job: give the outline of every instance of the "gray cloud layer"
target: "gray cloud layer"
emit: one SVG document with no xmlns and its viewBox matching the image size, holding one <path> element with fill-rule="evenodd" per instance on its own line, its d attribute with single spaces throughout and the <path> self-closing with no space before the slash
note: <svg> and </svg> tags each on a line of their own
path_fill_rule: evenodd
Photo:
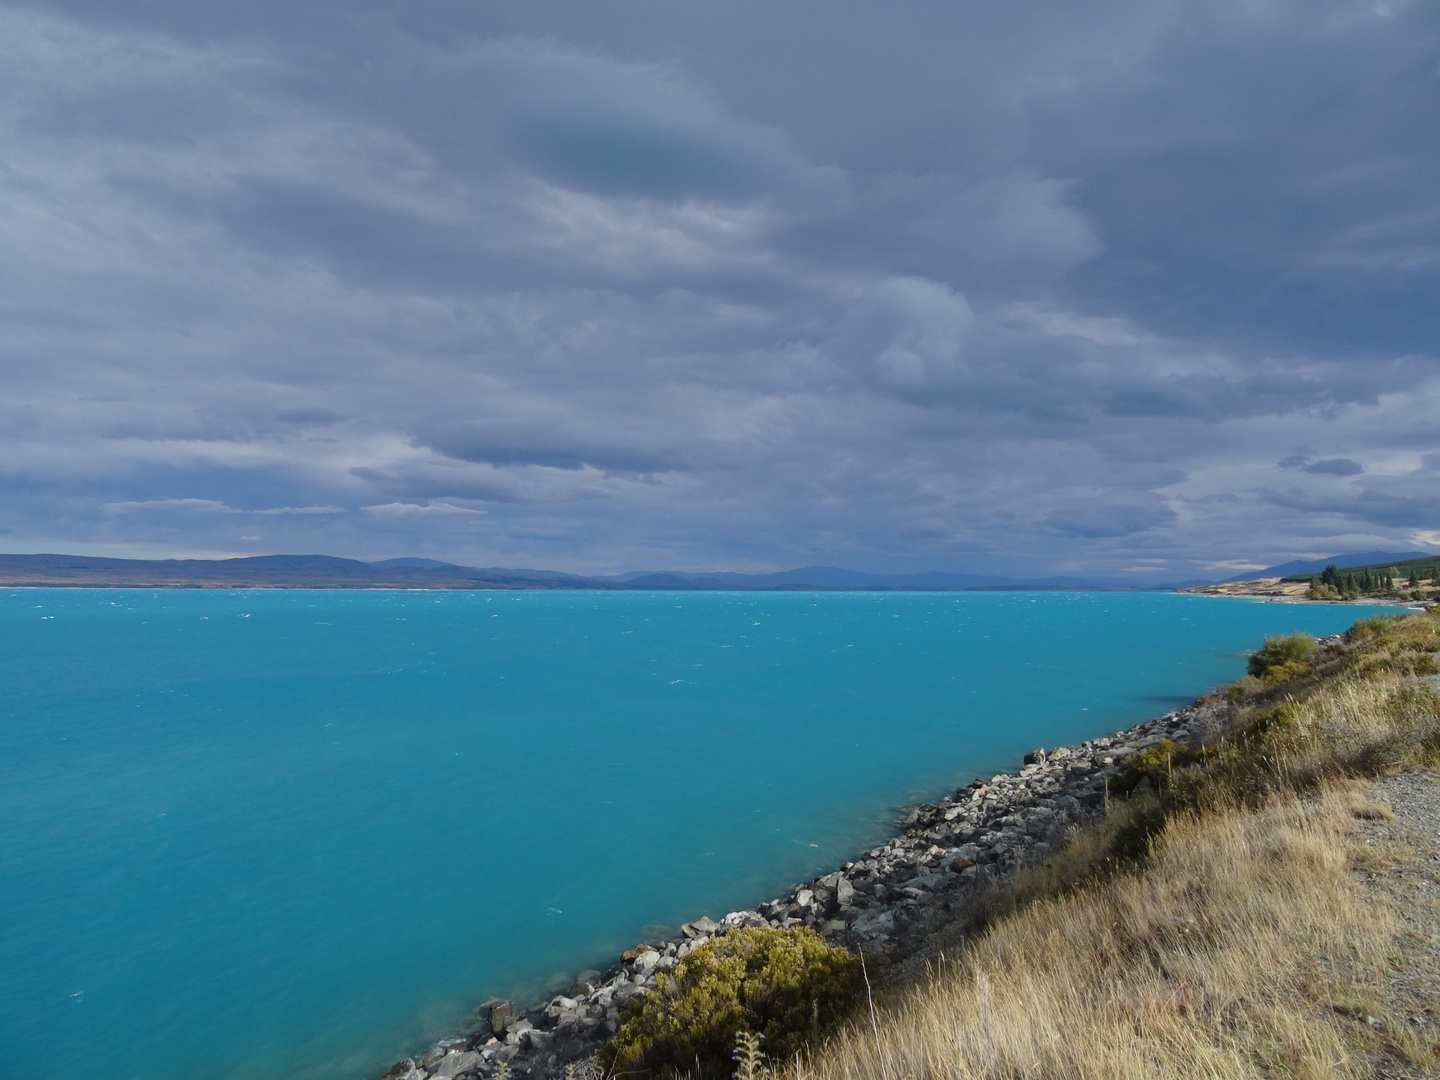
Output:
<svg viewBox="0 0 1440 1080">
<path fill-rule="evenodd" d="M 634 3 L 621 15 L 584 5 L 80 3 L 0 7 L 0 306 L 0 482 L 5 546 L 154 552 L 312 550 L 586 569 L 760 567 L 831 561 L 860 568 L 1191 573 L 1208 563 L 1440 540 L 1436 484 L 1440 257 L 1440 17 L 1428 4 L 1286 3 L 782 5 Z"/>
</svg>

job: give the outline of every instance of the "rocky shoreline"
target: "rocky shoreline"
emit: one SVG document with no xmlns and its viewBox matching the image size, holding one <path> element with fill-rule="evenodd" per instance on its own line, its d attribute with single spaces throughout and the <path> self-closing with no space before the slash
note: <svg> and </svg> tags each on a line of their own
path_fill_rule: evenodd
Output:
<svg viewBox="0 0 1440 1080">
<path fill-rule="evenodd" d="M 656 986 L 656 976 L 712 937 L 740 927 L 813 927 L 829 943 L 863 951 L 866 956 L 898 963 L 921 953 L 926 941 L 943 927 L 974 918 L 992 894 L 1024 865 L 1043 862 L 1047 853 L 1064 845 L 1079 827 L 1104 815 L 1110 782 L 1126 757 L 1168 739 L 1196 749 L 1221 735 L 1235 719 L 1235 706 L 1224 696 L 1206 696 L 1183 709 L 1075 746 L 1029 752 L 1020 771 L 976 780 L 935 803 L 909 806 L 899 835 L 786 895 L 713 920 L 705 916 L 683 926 L 680 940 L 647 942 L 625 952 L 607 972 L 585 971 L 552 999 L 524 1009 L 493 998 L 476 1010 L 477 1033 L 448 1042 L 421 1057 L 398 1061 L 380 1080 L 468 1080 L 494 1076 L 503 1063 L 510 1074 L 548 1080 L 590 1060 L 618 1026 L 621 1008 L 633 997 Z M 1324 651 L 1339 650 L 1339 637 L 1322 640 Z"/>
</svg>

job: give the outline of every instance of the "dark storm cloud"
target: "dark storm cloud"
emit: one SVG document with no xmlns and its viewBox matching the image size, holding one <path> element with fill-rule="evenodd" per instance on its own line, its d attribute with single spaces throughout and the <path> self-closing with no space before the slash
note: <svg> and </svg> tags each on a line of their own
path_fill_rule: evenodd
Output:
<svg viewBox="0 0 1440 1080">
<path fill-rule="evenodd" d="M 583 190 L 642 197 L 742 200 L 776 196 L 821 196 L 844 189 L 839 170 L 818 168 L 803 161 L 779 128 L 742 120 L 662 65 L 621 64 L 580 52 L 522 40 L 485 44 L 453 58 L 426 57 L 422 69 L 437 81 L 440 98 L 476 101 L 519 161 L 548 180 Z"/>
<path fill-rule="evenodd" d="M 1063 535 L 1084 538 L 1105 538 L 1131 535 L 1174 521 L 1176 514 L 1158 497 L 1145 498 L 1124 492 L 1103 494 L 1054 509 L 1046 517 L 1045 522 L 1050 528 Z"/>
<path fill-rule="evenodd" d="M 620 438 L 617 433 L 603 429 L 590 434 L 556 429 L 551 426 L 504 419 L 490 422 L 478 422 L 433 433 L 426 438 L 426 445 L 449 458 L 498 466 L 517 465 L 537 465 L 576 471 L 587 466 L 614 472 L 650 473 L 682 467 L 682 455 L 669 456 L 636 444 L 633 439 Z"/>
<path fill-rule="evenodd" d="M 1437 538 L 1426 481 L 1433 478 L 1440 200 L 1430 180 L 1440 159 L 1440 20 L 1431 6 L 1400 3 L 885 5 L 637 2 L 619 13 L 576 4 L 56 3 L 0 9 L 0 243 L 1 477 L 8 542 L 154 550 L 314 549 L 602 568 L 803 564 L 1015 570 L 1169 567 Z"/>
<path fill-rule="evenodd" d="M 1348 485 L 1344 488 L 1324 487 L 1309 489 L 1293 488 L 1263 492 L 1264 499 L 1274 505 L 1311 514 L 1326 515 L 1362 523 L 1400 529 L 1410 529 L 1433 535 L 1437 525 L 1433 478 L 1416 473 L 1370 478 L 1356 486 Z M 1339 473 L 1346 478 L 1355 474 Z"/>
<path fill-rule="evenodd" d="M 1279 460 L 1276 465 L 1281 468 L 1302 468 L 1308 465 L 1314 458 L 1314 451 L 1304 448 L 1297 448 L 1296 450 Z"/>
<path fill-rule="evenodd" d="M 1440 284 L 1440 220 L 1429 180 L 1440 163 L 1440 140 L 1435 137 L 1433 93 L 1440 11 L 1424 3 L 1369 5 L 1334 2 L 1317 4 L 1188 4 L 1174 10 L 1174 32 L 1157 36 L 1152 48 L 1081 86 L 1070 84 L 1035 99 L 1040 154 L 1049 168 L 1085 177 L 1085 202 L 1107 244 L 1107 263 L 1078 274 L 1073 294 L 1134 311 L 1159 330 L 1185 335 L 1218 333 L 1341 356 L 1353 350 L 1430 351 L 1440 315 L 1416 310 L 1415 299 Z"/>
<path fill-rule="evenodd" d="M 1342 458 L 1333 458 L 1313 462 L 1302 467 L 1304 471 L 1314 474 L 1338 476 L 1355 476 L 1364 472 L 1363 466 L 1359 463 L 1350 459 Z"/>
</svg>

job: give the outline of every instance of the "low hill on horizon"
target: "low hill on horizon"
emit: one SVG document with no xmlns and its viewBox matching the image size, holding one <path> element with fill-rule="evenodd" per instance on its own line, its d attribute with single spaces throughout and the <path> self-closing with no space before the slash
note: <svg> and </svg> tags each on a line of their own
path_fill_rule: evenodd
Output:
<svg viewBox="0 0 1440 1080">
<path fill-rule="evenodd" d="M 457 567 L 378 566 L 357 560 L 321 555 L 273 555 L 214 560 L 192 559 L 145 560 L 47 554 L 29 555 L 0 555 L 0 586 L 204 588 L 510 588 L 521 587 L 509 581 L 488 579 L 476 572 Z"/>
<path fill-rule="evenodd" d="M 1067 577 L 1017 578 L 936 571 L 888 575 L 817 566 L 764 574 L 728 572 L 636 571 L 618 575 L 584 576 L 549 570 L 468 567 L 427 558 L 406 557 L 369 562 L 324 555 L 269 555 L 210 560 L 200 559 L 142 560 L 54 554 L 0 555 L 0 587 L 274 588 L 457 589 L 556 589 L 734 591 L 818 590 L 938 591 L 1109 589 L 1173 589 L 1193 582 L 1140 585 L 1123 579 Z"/>
</svg>

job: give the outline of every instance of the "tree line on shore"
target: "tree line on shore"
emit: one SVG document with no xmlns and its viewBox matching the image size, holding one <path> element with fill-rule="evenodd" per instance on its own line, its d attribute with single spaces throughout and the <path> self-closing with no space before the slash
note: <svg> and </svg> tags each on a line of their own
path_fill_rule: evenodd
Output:
<svg viewBox="0 0 1440 1080">
<path fill-rule="evenodd" d="M 1440 563 L 1427 566 L 1410 566 L 1403 571 L 1396 567 L 1365 567 L 1343 570 L 1331 563 L 1320 575 L 1309 577 L 1310 583 L 1306 598 L 1320 600 L 1347 600 L 1368 597 L 1428 599 L 1440 585 Z"/>
</svg>

